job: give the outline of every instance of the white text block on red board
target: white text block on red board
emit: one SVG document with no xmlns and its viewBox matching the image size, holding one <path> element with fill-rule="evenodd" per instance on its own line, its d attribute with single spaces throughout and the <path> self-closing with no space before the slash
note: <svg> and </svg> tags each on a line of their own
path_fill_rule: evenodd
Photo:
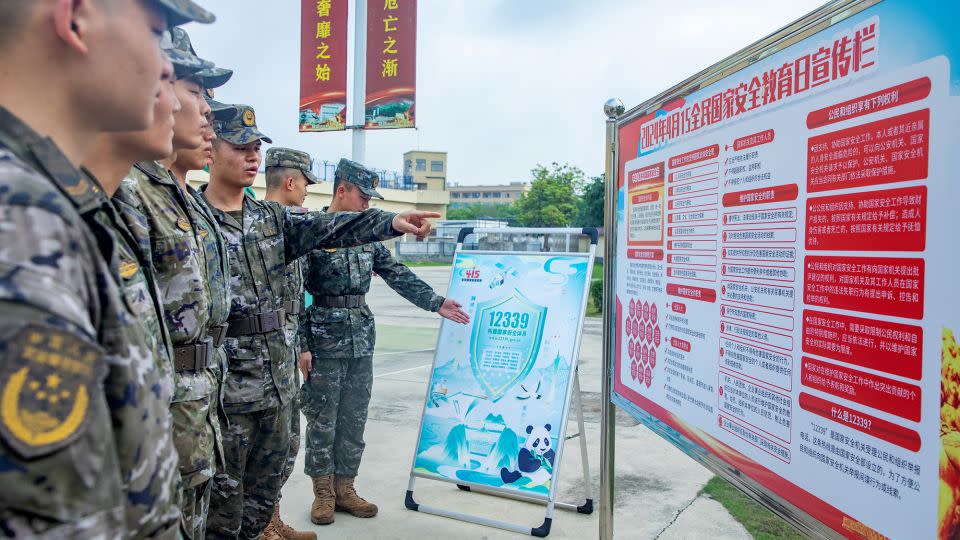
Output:
<svg viewBox="0 0 960 540">
<path fill-rule="evenodd" d="M 667 223 L 692 223 L 708 221 L 716 221 L 718 217 L 718 210 L 714 209 L 705 209 L 701 210 L 682 212 L 675 212 L 668 214 Z"/>
<path fill-rule="evenodd" d="M 763 262 L 792 262 L 796 260 L 796 249 L 791 247 L 724 247 L 721 254 L 724 259 L 735 260 L 745 260 Z"/>
<path fill-rule="evenodd" d="M 721 317 L 732 319 L 744 322 L 788 331 L 792 331 L 795 326 L 794 317 L 789 314 L 780 314 L 751 307 L 739 306 L 725 304 L 721 306 Z"/>
<path fill-rule="evenodd" d="M 765 436 L 774 437 L 785 443 L 789 443 L 791 439 L 792 404 L 789 396 L 756 384 L 732 374 L 721 371 L 719 375 L 720 387 L 719 392 L 719 404 L 722 411 L 744 422 Z"/>
<path fill-rule="evenodd" d="M 723 299 L 759 307 L 766 307 L 791 311 L 795 308 L 795 289 L 792 287 L 767 284 L 733 281 L 723 281 L 721 285 L 721 295 Z"/>
<path fill-rule="evenodd" d="M 723 241 L 729 243 L 792 243 L 796 241 L 797 237 L 797 228 L 765 228 L 763 229 L 732 229 L 723 231 L 722 236 Z"/>
<path fill-rule="evenodd" d="M 719 354 L 721 367 L 751 379 L 763 382 L 787 391 L 791 391 L 794 359 L 790 354 L 763 347 L 756 344 L 721 336 Z"/>
</svg>

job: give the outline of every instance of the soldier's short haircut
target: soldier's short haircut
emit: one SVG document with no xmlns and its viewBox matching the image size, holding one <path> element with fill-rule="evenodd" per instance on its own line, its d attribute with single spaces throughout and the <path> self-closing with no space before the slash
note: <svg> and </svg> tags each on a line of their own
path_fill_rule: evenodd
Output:
<svg viewBox="0 0 960 540">
<path fill-rule="evenodd" d="M 335 195 L 339 186 L 343 185 L 346 191 L 351 191 L 355 186 L 350 182 L 342 178 L 335 177 L 333 188 L 333 192 Z"/>
<path fill-rule="evenodd" d="M 19 37 L 30 15 L 31 8 L 34 4 L 34 0 L 2 0 L 0 3 L 0 48 L 9 50 L 11 44 L 15 38 Z"/>
<path fill-rule="evenodd" d="M 265 174 L 267 191 L 279 188 L 287 177 L 292 177 L 296 178 L 297 169 L 284 167 L 267 167 Z"/>
</svg>

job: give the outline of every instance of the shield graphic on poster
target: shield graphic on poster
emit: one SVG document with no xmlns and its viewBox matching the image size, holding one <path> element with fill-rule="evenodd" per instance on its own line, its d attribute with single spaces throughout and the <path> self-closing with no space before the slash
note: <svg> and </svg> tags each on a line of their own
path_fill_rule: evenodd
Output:
<svg viewBox="0 0 960 540">
<path fill-rule="evenodd" d="M 470 362 L 474 377 L 492 401 L 497 401 L 529 374 L 537 358 L 543 333 L 547 308 L 533 302 L 515 289 L 509 296 L 483 302 L 478 305 L 471 341 Z"/>
</svg>

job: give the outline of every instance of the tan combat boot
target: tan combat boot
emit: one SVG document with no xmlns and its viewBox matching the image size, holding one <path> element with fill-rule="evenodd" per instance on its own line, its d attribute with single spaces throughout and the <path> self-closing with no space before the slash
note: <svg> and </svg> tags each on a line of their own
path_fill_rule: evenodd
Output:
<svg viewBox="0 0 960 540">
<path fill-rule="evenodd" d="M 312 477 L 315 498 L 311 507 L 311 520 L 314 524 L 323 525 L 329 524 L 334 522 L 335 497 L 334 490 L 334 474 L 318 477 Z"/>
<path fill-rule="evenodd" d="M 344 511 L 361 518 L 368 518 L 376 516 L 379 508 L 374 504 L 369 502 L 358 496 L 354 487 L 354 477 L 347 477 L 337 475 L 335 484 L 336 502 L 336 511 Z"/>
<path fill-rule="evenodd" d="M 275 506 L 274 514 L 269 525 L 278 533 L 280 539 L 285 540 L 317 540 L 317 534 L 312 532 L 298 531 L 283 522 L 280 516 L 279 509 L 279 501 Z M 266 540 L 266 535 L 263 540 Z"/>
<path fill-rule="evenodd" d="M 261 540 L 283 540 L 278 531 L 276 527 L 276 521 L 278 518 L 276 511 L 276 505 L 275 508 L 275 512 L 273 517 L 264 530 L 261 536 Z"/>
</svg>

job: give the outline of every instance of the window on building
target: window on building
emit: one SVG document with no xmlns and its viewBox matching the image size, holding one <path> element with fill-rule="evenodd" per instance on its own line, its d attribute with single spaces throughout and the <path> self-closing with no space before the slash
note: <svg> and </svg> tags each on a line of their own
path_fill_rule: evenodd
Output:
<svg viewBox="0 0 960 540">
<path fill-rule="evenodd" d="M 428 188 L 426 183 L 417 183 L 415 184 L 416 190 L 427 190 Z"/>
<path fill-rule="evenodd" d="M 442 172 L 443 170 L 443 162 L 441 161 L 431 161 L 430 166 L 431 173 L 432 172 Z"/>
<path fill-rule="evenodd" d="M 509 193 L 505 193 L 505 198 L 510 198 L 511 196 L 511 194 Z"/>
<path fill-rule="evenodd" d="M 416 170 L 419 171 L 425 171 L 426 169 L 426 160 L 424 159 L 417 159 L 416 162 Z"/>
<path fill-rule="evenodd" d="M 501 194 L 500 192 L 496 192 L 492 194 L 492 197 L 497 199 L 501 198 Z"/>
<path fill-rule="evenodd" d="M 460 194 L 456 192 L 452 192 L 454 193 L 451 193 L 451 198 L 457 199 L 460 198 Z"/>
<path fill-rule="evenodd" d="M 478 192 L 474 192 L 473 194 L 473 198 L 480 198 L 481 194 Z"/>
<path fill-rule="evenodd" d="M 412 167 L 412 163 L 411 160 L 405 160 L 405 171 L 409 172 L 410 171 Z"/>
</svg>

